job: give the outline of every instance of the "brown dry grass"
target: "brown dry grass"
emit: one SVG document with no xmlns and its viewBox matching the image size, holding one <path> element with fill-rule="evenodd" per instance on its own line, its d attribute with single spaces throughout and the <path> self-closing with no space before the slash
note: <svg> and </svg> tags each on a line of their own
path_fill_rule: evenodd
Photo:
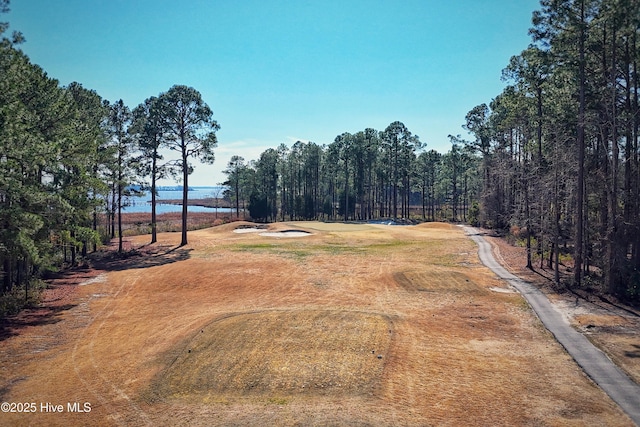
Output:
<svg viewBox="0 0 640 427">
<path fill-rule="evenodd" d="M 232 232 L 237 223 L 189 233 L 190 245 L 178 250 L 179 234 L 162 234 L 151 262 L 132 263 L 109 272 L 100 280 L 78 288 L 75 306 L 63 311 L 51 322 L 27 330 L 2 342 L 0 386 L 3 400 L 62 403 L 91 401 L 92 411 L 87 414 L 0 414 L 0 423 L 11 425 L 281 425 L 392 425 L 409 426 L 446 425 L 632 425 L 631 421 L 588 379 L 537 320 L 519 295 L 493 292 L 491 287 L 505 287 L 477 259 L 475 245 L 456 227 L 441 225 L 398 227 L 311 223 L 276 224 L 273 229 L 305 229 L 313 235 L 285 240 Z M 38 335 L 58 334 L 56 340 L 38 348 L 32 345 Z M 132 238 L 132 244 L 145 244 L 147 236 Z"/>
<path fill-rule="evenodd" d="M 189 212 L 187 218 L 187 226 L 188 230 L 195 230 L 210 227 L 232 221 L 235 216 L 234 214 L 209 212 Z M 123 236 L 128 237 L 146 234 L 151 234 L 151 218 L 150 213 L 122 213 L 123 231 Z M 157 232 L 176 232 L 181 230 L 182 222 L 181 212 L 170 212 L 157 215 Z M 101 216 L 99 224 L 104 227 L 105 220 L 104 216 Z"/>
<path fill-rule="evenodd" d="M 289 395 L 354 395 L 369 394 L 376 385 L 384 365 L 383 359 L 388 353 L 392 331 L 389 320 L 382 315 L 344 310 L 265 310 L 224 316 L 201 329 L 177 354 L 168 367 L 152 386 L 152 390 L 161 398 L 173 398 L 187 395 L 201 399 L 205 396 L 268 397 L 274 394 Z"/>
</svg>

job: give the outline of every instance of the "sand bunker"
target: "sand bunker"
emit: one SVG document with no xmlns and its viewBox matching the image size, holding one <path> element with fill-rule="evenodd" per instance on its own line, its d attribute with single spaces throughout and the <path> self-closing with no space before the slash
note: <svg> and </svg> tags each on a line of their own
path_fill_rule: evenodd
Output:
<svg viewBox="0 0 640 427">
<path fill-rule="evenodd" d="M 312 235 L 312 233 L 306 231 L 298 230 L 281 230 L 283 231 L 265 232 L 260 233 L 260 236 L 274 237 L 279 238 L 288 238 L 303 237 Z"/>
<path fill-rule="evenodd" d="M 233 231 L 235 233 L 247 233 L 262 232 L 268 230 L 268 225 L 264 224 L 259 225 L 255 224 L 248 223 L 244 223 L 237 226 Z"/>
<path fill-rule="evenodd" d="M 262 228 L 258 228 L 252 227 L 254 228 L 237 228 L 232 231 L 235 233 L 240 233 L 238 234 L 249 233 L 258 232 L 262 232 L 265 230 Z"/>
<path fill-rule="evenodd" d="M 233 230 L 234 233 L 242 234 L 249 233 L 260 233 L 260 236 L 272 237 L 281 238 L 288 238 L 303 237 L 311 235 L 312 233 L 302 230 L 296 229 L 292 229 L 273 231 L 268 231 L 268 227 L 264 226 L 240 226 Z"/>
</svg>

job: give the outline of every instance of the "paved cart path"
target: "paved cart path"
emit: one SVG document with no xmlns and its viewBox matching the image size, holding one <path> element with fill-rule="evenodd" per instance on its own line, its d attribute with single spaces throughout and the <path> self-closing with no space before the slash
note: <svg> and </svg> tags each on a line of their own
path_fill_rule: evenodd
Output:
<svg viewBox="0 0 640 427">
<path fill-rule="evenodd" d="M 593 381 L 597 384 L 625 411 L 636 424 L 640 426 L 640 386 L 633 381 L 600 350 L 591 343 L 584 335 L 572 328 L 566 319 L 552 305 L 548 299 L 539 289 L 510 273 L 497 262 L 493 256 L 491 244 L 474 228 L 464 226 L 465 233 L 478 244 L 478 251 L 480 260 L 497 275 L 506 281 L 520 292 L 528 302 L 545 326 Z"/>
</svg>

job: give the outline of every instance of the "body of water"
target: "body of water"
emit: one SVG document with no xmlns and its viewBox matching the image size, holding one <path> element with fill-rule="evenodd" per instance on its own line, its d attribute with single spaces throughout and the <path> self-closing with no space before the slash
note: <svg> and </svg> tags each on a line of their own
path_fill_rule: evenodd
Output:
<svg viewBox="0 0 640 427">
<path fill-rule="evenodd" d="M 151 194 L 148 192 L 143 195 L 127 198 L 126 205 L 123 209 L 123 213 L 132 213 L 151 212 Z M 188 199 L 222 198 L 224 187 L 191 187 L 188 194 Z M 165 187 L 158 191 L 157 200 L 182 200 L 182 189 L 169 189 Z M 178 212 L 182 211 L 182 205 L 162 204 L 156 203 L 156 211 L 158 214 L 163 213 Z M 216 212 L 216 208 L 211 208 L 199 206 L 188 206 L 188 212 Z M 230 208 L 217 208 L 217 212 L 229 212 Z"/>
</svg>

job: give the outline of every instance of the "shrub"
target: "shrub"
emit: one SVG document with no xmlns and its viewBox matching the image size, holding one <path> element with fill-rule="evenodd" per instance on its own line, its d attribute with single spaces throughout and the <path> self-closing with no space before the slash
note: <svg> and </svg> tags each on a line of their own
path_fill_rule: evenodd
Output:
<svg viewBox="0 0 640 427">
<path fill-rule="evenodd" d="M 479 205 L 477 201 L 474 201 L 469 209 L 468 213 L 468 217 L 469 223 L 470 225 L 475 227 L 480 225 L 479 216 L 480 218 L 480 209 Z"/>
<path fill-rule="evenodd" d="M 18 286 L 6 293 L 0 294 L 0 318 L 20 312 L 23 308 L 37 305 L 40 301 L 41 293 L 45 286 L 43 281 L 34 279 L 29 286 L 26 297 L 25 294 L 25 286 Z"/>
</svg>

